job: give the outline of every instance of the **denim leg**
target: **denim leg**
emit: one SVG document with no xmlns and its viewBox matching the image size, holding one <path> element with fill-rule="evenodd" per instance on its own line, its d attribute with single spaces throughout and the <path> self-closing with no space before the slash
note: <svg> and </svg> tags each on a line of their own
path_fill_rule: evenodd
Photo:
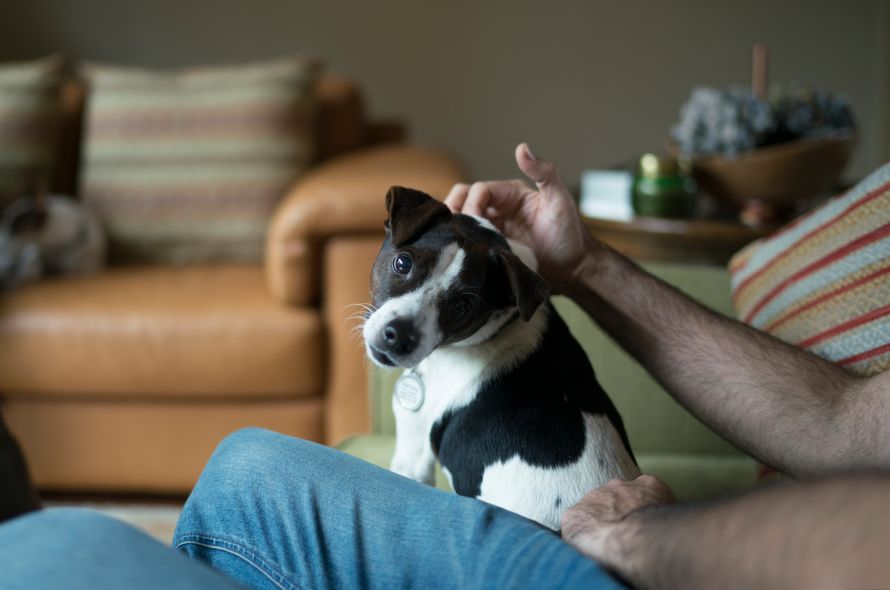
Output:
<svg viewBox="0 0 890 590">
<path fill-rule="evenodd" d="M 242 586 L 204 565 L 188 559 L 130 526 L 93 510 L 74 508 L 57 508 L 33 512 L 10 520 L 0 525 L 0 587 L 4 590 L 144 590 L 161 588 L 165 590 L 244 590 Z"/>
<path fill-rule="evenodd" d="M 581 555 L 549 530 L 519 516 L 487 504 L 425 486 L 335 450 L 323 446 L 258 429 L 246 429 L 229 436 L 219 445 L 185 506 L 174 537 L 174 545 L 195 558 L 209 562 L 233 578 L 257 588 L 302 589 L 333 588 L 531 588 L 622 587 L 595 563 Z"/>
</svg>

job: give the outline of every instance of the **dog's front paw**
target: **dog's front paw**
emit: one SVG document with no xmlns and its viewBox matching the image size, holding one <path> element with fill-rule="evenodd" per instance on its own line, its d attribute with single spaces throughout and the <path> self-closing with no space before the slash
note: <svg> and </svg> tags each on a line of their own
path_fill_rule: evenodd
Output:
<svg viewBox="0 0 890 590">
<path fill-rule="evenodd" d="M 390 470 L 395 473 L 422 483 L 429 485 L 433 485 L 433 470 L 432 466 L 423 465 L 416 462 L 411 462 L 399 460 L 394 458 L 390 466 Z"/>
</svg>

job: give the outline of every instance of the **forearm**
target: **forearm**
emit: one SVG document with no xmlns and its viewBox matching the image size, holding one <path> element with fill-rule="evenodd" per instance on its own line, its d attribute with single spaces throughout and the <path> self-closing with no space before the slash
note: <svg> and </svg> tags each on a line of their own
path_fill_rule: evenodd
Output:
<svg viewBox="0 0 890 590">
<path fill-rule="evenodd" d="M 881 588 L 890 578 L 890 561 L 886 558 L 890 543 L 890 513 L 887 509 L 887 499 L 890 495 L 890 478 L 864 475 L 792 485 L 781 485 L 729 501 L 696 509 L 671 506 L 649 508 L 632 514 L 617 525 L 608 542 L 613 545 L 605 553 L 620 556 L 614 563 L 605 563 L 631 582 L 642 588 Z"/>
<path fill-rule="evenodd" d="M 837 366 L 705 308 L 600 243 L 591 240 L 587 245 L 588 254 L 570 294 L 610 335 L 636 357 L 679 402 L 734 443 L 764 461 L 794 475 L 821 473 L 837 467 L 870 467 L 883 458 L 876 454 L 856 450 L 867 445 L 855 437 L 875 434 L 862 432 L 863 423 L 853 428 L 844 397 L 850 395 L 858 381 Z"/>
</svg>

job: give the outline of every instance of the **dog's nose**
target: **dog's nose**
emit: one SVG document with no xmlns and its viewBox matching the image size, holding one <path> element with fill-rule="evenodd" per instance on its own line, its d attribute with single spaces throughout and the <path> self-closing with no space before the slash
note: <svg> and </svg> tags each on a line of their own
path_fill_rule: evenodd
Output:
<svg viewBox="0 0 890 590">
<path fill-rule="evenodd" d="M 413 323 L 410 320 L 398 319 L 392 321 L 385 326 L 383 330 L 383 339 L 389 350 L 399 355 L 405 355 L 411 352 L 416 348 L 419 338 L 418 333 Z"/>
</svg>

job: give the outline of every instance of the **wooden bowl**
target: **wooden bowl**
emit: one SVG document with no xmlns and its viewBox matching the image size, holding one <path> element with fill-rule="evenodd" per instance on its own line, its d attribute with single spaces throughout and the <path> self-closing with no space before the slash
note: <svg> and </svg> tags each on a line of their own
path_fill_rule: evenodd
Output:
<svg viewBox="0 0 890 590">
<path fill-rule="evenodd" d="M 758 149 L 733 158 L 722 156 L 704 156 L 691 158 L 693 176 L 703 191 L 745 209 L 754 201 L 778 211 L 789 210 L 801 199 L 817 196 L 830 190 L 836 185 L 843 170 L 850 158 L 855 144 L 855 136 L 851 135 L 842 137 L 821 139 L 805 139 Z"/>
</svg>

